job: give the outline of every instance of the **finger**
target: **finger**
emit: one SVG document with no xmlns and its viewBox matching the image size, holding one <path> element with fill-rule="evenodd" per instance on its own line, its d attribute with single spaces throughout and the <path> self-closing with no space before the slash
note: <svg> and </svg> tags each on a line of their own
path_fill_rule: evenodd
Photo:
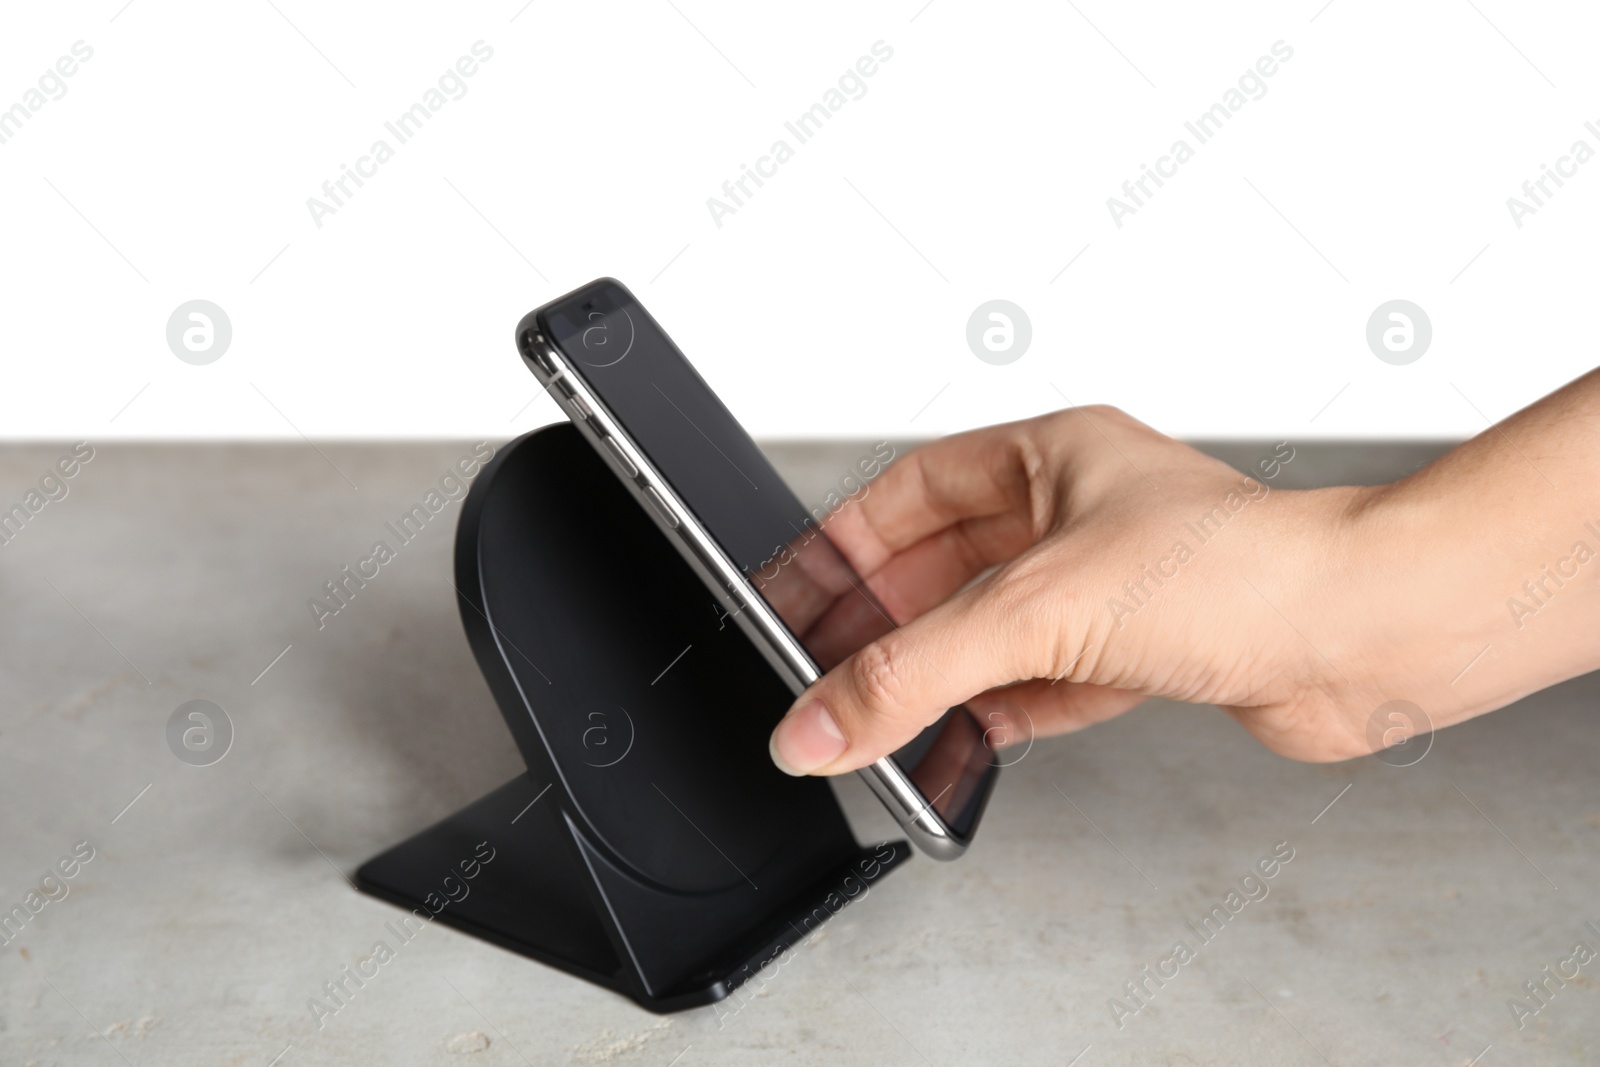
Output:
<svg viewBox="0 0 1600 1067">
<path fill-rule="evenodd" d="M 987 569 L 1013 560 L 1033 545 L 1031 532 L 1021 529 L 1008 515 L 968 520 L 939 531 L 887 559 L 877 571 L 864 577 L 897 622 L 904 623 L 942 603 Z"/>
<path fill-rule="evenodd" d="M 935 535 L 895 557 L 885 568 L 868 580 L 853 579 L 842 594 L 826 602 L 819 611 L 792 617 L 784 606 L 767 597 L 793 629 L 805 628 L 799 635 L 824 670 L 831 669 L 855 651 L 887 631 L 914 618 L 946 600 L 992 564 L 1007 561 L 1016 553 L 1008 547 L 978 546 L 950 530 Z"/>
<path fill-rule="evenodd" d="M 858 578 L 828 537 L 812 534 L 810 541 L 792 543 L 776 560 L 777 565 L 759 572 L 758 590 L 826 671 L 897 624 L 906 622 L 942 603 L 989 567 L 1007 562 L 1030 546 L 1031 539 L 1016 537 L 1013 523 L 1004 517 L 989 517 L 967 521 L 937 533 L 889 559 L 875 575 Z"/>
<path fill-rule="evenodd" d="M 858 651 L 804 692 L 771 736 L 773 762 L 791 774 L 836 774 L 862 767 L 902 746 L 951 707 L 973 695 L 1014 680 L 1048 674 L 1056 639 L 1052 623 L 999 574 L 906 625 L 893 630 Z"/>
<path fill-rule="evenodd" d="M 966 702 L 985 731 L 986 740 L 995 748 L 1009 748 L 1030 743 L 1037 738 L 1073 732 L 1120 715 L 1143 702 L 1147 696 L 1135 691 L 1085 683 L 1059 682 L 1037 679 L 990 691 L 971 698 Z"/>
<path fill-rule="evenodd" d="M 943 530 L 972 518 L 1007 517 L 1029 541 L 1036 525 L 1034 489 L 1049 480 L 1036 481 L 1039 452 L 1033 441 L 1035 419 L 957 434 L 922 446 L 890 466 L 857 501 L 840 510 L 830 522 L 829 532 L 857 570 L 871 576 L 892 556 Z"/>
<path fill-rule="evenodd" d="M 800 634 L 803 645 L 822 671 L 832 670 L 859 649 L 893 629 L 897 622 L 865 587 L 859 585 L 831 603 L 810 628 Z"/>
<path fill-rule="evenodd" d="M 795 541 L 786 546 L 767 564 L 753 574 L 752 583 L 767 602 L 793 631 L 802 633 L 816 622 L 838 598 L 841 589 L 849 589 L 848 579 L 830 583 L 808 563 L 819 552 L 829 553 L 843 570 L 842 556 L 819 534 L 811 531 L 809 542 Z"/>
</svg>

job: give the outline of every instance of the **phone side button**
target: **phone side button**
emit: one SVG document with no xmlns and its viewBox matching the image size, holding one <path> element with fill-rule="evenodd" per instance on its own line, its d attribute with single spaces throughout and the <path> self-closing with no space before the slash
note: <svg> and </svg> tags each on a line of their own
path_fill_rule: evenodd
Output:
<svg viewBox="0 0 1600 1067">
<path fill-rule="evenodd" d="M 632 479 L 637 476 L 638 470 L 623 452 L 614 438 L 609 435 L 602 437 L 603 445 L 626 478 Z"/>
<path fill-rule="evenodd" d="M 680 523 L 653 487 L 645 487 L 643 491 L 646 498 L 657 514 L 670 529 L 677 529 Z"/>
</svg>

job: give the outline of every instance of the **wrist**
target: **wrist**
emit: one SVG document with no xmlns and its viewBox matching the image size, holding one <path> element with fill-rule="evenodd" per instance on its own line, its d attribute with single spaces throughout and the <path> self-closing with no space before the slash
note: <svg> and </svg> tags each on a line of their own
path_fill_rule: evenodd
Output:
<svg viewBox="0 0 1600 1067">
<path fill-rule="evenodd" d="M 1341 519 L 1342 569 L 1350 578 L 1342 610 L 1353 632 L 1359 634 L 1348 668 L 1351 710 L 1371 712 L 1391 700 L 1406 700 L 1420 707 L 1435 730 L 1502 706 L 1533 690 L 1580 672 L 1557 664 L 1565 658 L 1556 647 L 1535 648 L 1507 611 L 1507 597 L 1521 586 L 1520 574 L 1537 555 L 1543 524 L 1535 521 L 1483 522 L 1485 486 L 1443 484 L 1437 479 L 1409 479 L 1390 485 L 1352 490 Z"/>
</svg>

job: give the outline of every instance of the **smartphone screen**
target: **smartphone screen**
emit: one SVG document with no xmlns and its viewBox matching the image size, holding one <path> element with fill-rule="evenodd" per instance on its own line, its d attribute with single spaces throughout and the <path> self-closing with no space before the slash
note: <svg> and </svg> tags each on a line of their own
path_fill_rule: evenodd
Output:
<svg viewBox="0 0 1600 1067">
<path fill-rule="evenodd" d="M 810 512 L 790 490 L 752 440 L 660 328 L 620 284 L 602 280 L 544 309 L 538 324 L 707 531 L 804 648 L 819 670 L 827 671 L 896 625 L 880 602 L 827 537 L 825 511 Z M 949 829 L 962 838 L 971 835 L 998 767 L 981 725 L 965 706 L 954 707 L 891 757 Z M 805 374 L 803 365 L 763 376 L 781 381 L 784 373 Z"/>
</svg>

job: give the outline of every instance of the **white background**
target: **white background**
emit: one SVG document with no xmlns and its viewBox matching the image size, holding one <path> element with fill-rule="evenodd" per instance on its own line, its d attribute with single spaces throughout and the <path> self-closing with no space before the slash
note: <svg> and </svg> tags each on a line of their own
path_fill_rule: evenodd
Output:
<svg viewBox="0 0 1600 1067">
<path fill-rule="evenodd" d="M 632 286 L 756 436 L 928 435 L 1086 402 L 1111 402 L 1176 436 L 1466 436 L 1591 367 L 1599 160 L 1589 164 L 1519 230 L 1505 204 L 1522 186 L 1600 120 L 1593 6 L 1482 1 L 1184 4 L 902 2 L 781 6 L 693 1 L 320 5 L 300 0 L 7 5 L 0 34 L 0 108 L 16 102 L 79 39 L 95 56 L 0 151 L 0 435 L 27 437 L 507 436 L 560 417 L 514 356 L 512 328 L 524 312 L 599 274 Z M 1280 39 L 1294 58 L 1120 230 L 1105 205 Z M 721 229 L 705 203 L 761 153 L 879 39 L 894 58 Z M 339 212 L 315 227 L 305 201 L 358 156 L 480 38 L 495 55 Z M 1418 302 L 1433 321 L 1433 347 L 1409 367 L 1380 363 L 1364 343 L 1368 314 L 1393 297 Z M 1008 367 L 980 363 L 964 342 L 968 314 L 993 297 L 1017 302 L 1032 316 L 1033 347 Z M 165 345 L 168 314 L 194 297 L 218 302 L 233 320 L 232 348 L 210 366 L 182 364 Z"/>
</svg>

